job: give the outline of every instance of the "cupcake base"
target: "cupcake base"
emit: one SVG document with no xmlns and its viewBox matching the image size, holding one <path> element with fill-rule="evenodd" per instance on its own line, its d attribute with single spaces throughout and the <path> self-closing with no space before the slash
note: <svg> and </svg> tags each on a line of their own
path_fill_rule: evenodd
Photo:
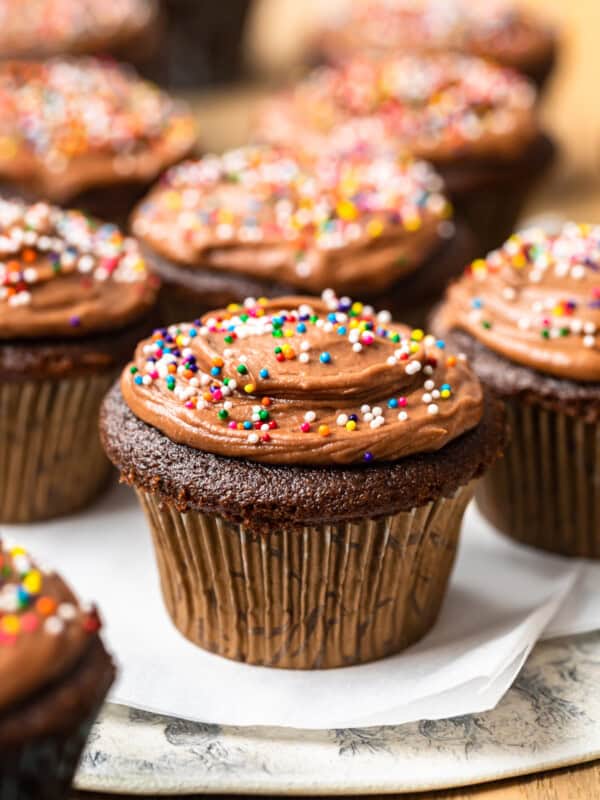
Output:
<svg viewBox="0 0 600 800">
<path fill-rule="evenodd" d="M 95 639 L 82 659 L 70 673 L 35 697 L 0 717 L 0 800 L 68 800 L 74 775 L 94 721 L 115 674 L 114 667 L 99 639 Z"/>
<path fill-rule="evenodd" d="M 211 309 L 223 308 L 231 303 L 243 301 L 247 297 L 276 297 L 298 294 L 298 288 L 274 281 L 267 282 L 237 273 L 200 267 L 190 268 L 180 266 L 161 257 L 145 247 L 144 254 L 162 282 L 159 298 L 159 308 L 163 324 L 168 324 L 195 319 Z M 422 326 L 431 307 L 441 296 L 448 283 L 463 272 L 466 265 L 478 255 L 477 242 L 470 229 L 464 222 L 457 220 L 455 234 L 442 244 L 438 251 L 412 273 L 397 281 L 387 291 L 372 295 L 365 291 L 361 292 L 362 299 L 377 308 L 389 310 L 395 318 L 417 327 Z M 368 284 L 368 273 L 364 279 Z"/>
<path fill-rule="evenodd" d="M 102 398 L 114 380 L 115 371 L 103 374 L 53 380 L 12 383 L 8 382 L 0 384 L 0 450 L 1 456 L 0 479 L 0 521 L 7 523 L 22 523 L 51 518 L 75 511 L 91 502 L 105 486 L 111 470 L 100 444 L 97 429 L 98 412 Z"/>
<path fill-rule="evenodd" d="M 563 555 L 600 559 L 600 426 L 558 411 L 518 399 L 508 400 L 507 409 L 512 437 L 504 458 L 496 463 L 484 477 L 477 490 L 477 502 L 484 516 L 502 532 L 521 543 Z"/>
<path fill-rule="evenodd" d="M 140 339 L 152 329 L 152 314 L 118 331 L 71 339 L 7 341 L 0 343 L 0 523 L 27 523 L 71 513 L 87 505 L 102 491 L 109 479 L 111 467 L 101 447 L 98 431 L 98 416 L 103 397 Z"/>
<path fill-rule="evenodd" d="M 199 512 L 181 513 L 147 492 L 137 491 L 153 534 L 165 604 L 174 623 L 183 635 L 201 647 L 222 656 L 255 665 L 299 669 L 331 668 L 363 663 L 397 653 L 420 639 L 435 624 L 455 557 L 462 517 L 474 486 L 461 487 L 452 498 L 442 498 L 421 507 L 390 516 L 345 523 L 308 526 L 298 530 L 281 529 L 255 538 L 244 526 L 231 524 L 219 517 Z"/>
<path fill-rule="evenodd" d="M 431 328 L 436 335 L 444 337 L 449 347 L 467 354 L 471 365 L 485 386 L 505 401 L 511 437 L 503 458 L 492 466 L 477 487 L 476 500 L 484 516 L 503 533 L 524 544 L 567 556 L 600 558 L 600 384 L 576 382 L 545 375 L 525 366 L 514 363 L 487 348 L 464 331 L 444 331 L 435 315 L 431 319 Z"/>
<path fill-rule="evenodd" d="M 436 452 L 413 455 L 394 463 L 322 467 L 271 465 L 217 455 L 178 444 L 134 416 L 116 385 L 103 402 L 100 427 L 103 445 L 124 481 L 135 487 L 152 529 L 165 603 L 178 629 L 193 642 L 215 653 L 248 663 L 300 669 L 327 668 L 371 661 L 402 650 L 428 632 L 437 617 L 454 558 L 462 515 L 476 480 L 503 448 L 506 432 L 502 406 L 490 397 L 483 417 L 478 426 Z"/>
<path fill-rule="evenodd" d="M 477 238 L 480 248 L 479 255 L 483 255 L 503 244 L 514 231 L 529 195 L 536 183 L 551 165 L 556 158 L 556 147 L 547 136 L 541 134 L 517 162 L 502 163 L 480 162 L 458 162 L 450 165 L 436 164 L 437 169 L 445 180 L 448 191 L 457 211 L 467 222 Z"/>
</svg>

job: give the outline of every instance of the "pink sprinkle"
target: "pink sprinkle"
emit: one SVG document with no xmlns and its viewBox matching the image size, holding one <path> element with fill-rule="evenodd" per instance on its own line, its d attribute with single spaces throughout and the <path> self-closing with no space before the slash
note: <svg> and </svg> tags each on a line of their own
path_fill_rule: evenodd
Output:
<svg viewBox="0 0 600 800">
<path fill-rule="evenodd" d="M 407 406 L 407 398 L 405 397 L 399 397 L 398 400 L 399 406 L 404 408 L 405 407 Z"/>
<path fill-rule="evenodd" d="M 300 429 L 303 433 L 307 433 L 310 432 L 310 424 L 306 422 L 305 422 L 300 425 Z"/>
</svg>

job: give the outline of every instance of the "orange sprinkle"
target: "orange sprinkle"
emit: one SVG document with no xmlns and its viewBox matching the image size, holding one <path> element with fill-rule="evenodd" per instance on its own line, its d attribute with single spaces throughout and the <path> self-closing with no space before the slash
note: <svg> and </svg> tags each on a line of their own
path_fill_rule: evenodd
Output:
<svg viewBox="0 0 600 800">
<path fill-rule="evenodd" d="M 36 601 L 35 606 L 36 610 L 40 615 L 45 616 L 49 616 L 53 614 L 57 607 L 56 601 L 52 598 L 48 596 L 42 596 Z"/>
</svg>

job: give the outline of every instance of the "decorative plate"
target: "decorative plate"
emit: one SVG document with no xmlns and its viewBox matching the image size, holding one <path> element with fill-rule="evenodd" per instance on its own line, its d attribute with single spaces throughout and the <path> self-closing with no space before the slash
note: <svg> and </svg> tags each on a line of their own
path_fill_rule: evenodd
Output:
<svg viewBox="0 0 600 800">
<path fill-rule="evenodd" d="M 455 787 L 592 760 L 600 757 L 600 632 L 596 633 L 550 641 L 538 645 L 510 691 L 494 711 L 439 721 L 423 721 L 409 725 L 322 731 L 300 731 L 291 729 L 230 727 L 190 722 L 109 704 L 94 728 L 77 779 L 78 789 L 135 794 L 249 793 L 272 794 L 343 794 L 394 793 Z"/>
</svg>

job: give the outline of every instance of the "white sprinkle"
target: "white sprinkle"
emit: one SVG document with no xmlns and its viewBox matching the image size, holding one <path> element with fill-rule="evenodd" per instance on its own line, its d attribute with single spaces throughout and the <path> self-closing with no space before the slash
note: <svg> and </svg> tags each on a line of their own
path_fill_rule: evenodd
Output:
<svg viewBox="0 0 600 800">
<path fill-rule="evenodd" d="M 304 420 L 309 423 L 311 423 L 315 421 L 316 417 L 316 413 L 313 411 L 307 411 L 304 416 Z"/>
<path fill-rule="evenodd" d="M 62 602 L 58 607 L 57 611 L 58 615 L 62 620 L 66 621 L 70 621 L 74 619 L 77 614 L 77 610 L 74 604 L 66 602 Z"/>
<path fill-rule="evenodd" d="M 594 336 L 592 335 L 586 335 L 583 339 L 583 343 L 585 347 L 591 348 L 595 346 L 596 341 Z"/>
<path fill-rule="evenodd" d="M 386 361 L 386 363 L 390 366 L 394 366 L 397 364 L 397 360 L 395 356 L 389 356 Z"/>
<path fill-rule="evenodd" d="M 432 391 L 435 387 L 435 383 L 433 380 L 429 379 L 424 382 L 424 389 L 427 391 Z"/>
<path fill-rule="evenodd" d="M 367 422 L 371 422 L 373 419 L 374 418 L 372 413 L 370 412 L 366 412 L 363 417 L 364 421 Z"/>
<path fill-rule="evenodd" d="M 352 346 L 352 350 L 357 353 L 361 352 L 363 348 L 362 344 L 359 342 L 355 342 Z"/>
<path fill-rule="evenodd" d="M 433 403 L 428 406 L 428 410 L 427 408 L 429 414 L 434 415 L 438 414 L 439 410 L 439 406 L 437 404 Z"/>
<path fill-rule="evenodd" d="M 337 418 L 336 422 L 338 426 L 345 426 L 348 420 L 348 416 L 345 414 L 340 414 Z"/>
<path fill-rule="evenodd" d="M 45 632 L 51 635 L 55 636 L 60 634 L 64 629 L 64 625 L 63 621 L 59 618 L 55 616 L 51 616 L 45 620 L 44 628 Z"/>
<path fill-rule="evenodd" d="M 426 404 L 430 404 L 432 400 L 432 395 L 429 393 L 424 393 L 422 396 L 422 402 Z"/>
<path fill-rule="evenodd" d="M 252 444 L 256 444 L 259 440 L 259 437 L 257 433 L 253 432 L 248 435 L 247 439 L 248 443 Z"/>
<path fill-rule="evenodd" d="M 398 420 L 401 421 L 405 421 L 408 419 L 408 415 L 406 411 L 400 411 L 398 415 Z"/>
<path fill-rule="evenodd" d="M 298 358 L 301 363 L 308 363 L 309 359 L 310 358 L 308 353 L 304 352 L 303 352 L 299 354 Z"/>
<path fill-rule="evenodd" d="M 383 412 L 381 407 L 376 406 L 372 408 L 372 412 L 374 417 L 378 417 L 382 415 Z"/>
<path fill-rule="evenodd" d="M 370 405 L 366 404 L 363 404 L 360 409 L 361 413 L 365 414 L 366 413 L 370 411 L 371 409 Z"/>
</svg>

